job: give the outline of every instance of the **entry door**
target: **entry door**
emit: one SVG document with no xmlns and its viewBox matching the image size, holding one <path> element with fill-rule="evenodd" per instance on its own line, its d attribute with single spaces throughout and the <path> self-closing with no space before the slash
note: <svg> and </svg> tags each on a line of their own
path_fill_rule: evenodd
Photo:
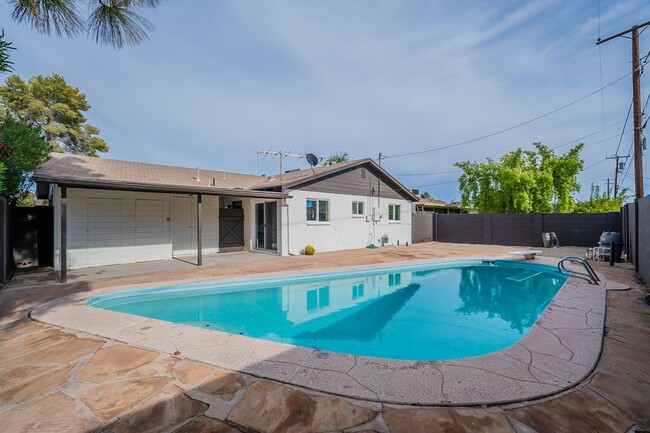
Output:
<svg viewBox="0 0 650 433">
<path fill-rule="evenodd" d="M 196 254 L 197 252 L 196 201 L 194 197 L 173 197 L 171 203 L 171 220 L 172 256 Z"/>
<path fill-rule="evenodd" d="M 272 202 L 256 203 L 256 247 L 259 249 L 263 249 L 277 251 L 277 202 Z"/>
</svg>

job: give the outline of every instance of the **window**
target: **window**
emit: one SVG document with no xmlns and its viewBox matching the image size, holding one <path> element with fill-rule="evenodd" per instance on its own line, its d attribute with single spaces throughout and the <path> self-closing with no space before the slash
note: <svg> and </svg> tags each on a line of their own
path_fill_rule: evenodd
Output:
<svg viewBox="0 0 650 433">
<path fill-rule="evenodd" d="M 361 168 L 361 178 L 364 178 L 365 180 L 366 176 L 366 170 L 365 168 Z"/>
<path fill-rule="evenodd" d="M 352 299 L 355 300 L 364 296 L 364 285 L 363 283 L 359 283 L 352 286 Z"/>
<path fill-rule="evenodd" d="M 312 289 L 307 291 L 307 311 L 328 307 L 330 304 L 330 299 L 329 286 L 325 286 L 317 289 Z"/>
<path fill-rule="evenodd" d="M 391 204 L 389 204 L 388 209 L 388 220 L 391 221 L 400 221 L 401 219 L 401 213 L 400 211 L 401 205 Z"/>
<path fill-rule="evenodd" d="M 364 202 L 359 202 L 355 201 L 353 202 L 352 203 L 352 215 L 355 216 L 362 216 L 365 214 L 364 211 Z"/>
<path fill-rule="evenodd" d="M 329 200 L 321 200 L 307 199 L 306 203 L 307 205 L 306 218 L 308 222 L 329 222 Z"/>
</svg>

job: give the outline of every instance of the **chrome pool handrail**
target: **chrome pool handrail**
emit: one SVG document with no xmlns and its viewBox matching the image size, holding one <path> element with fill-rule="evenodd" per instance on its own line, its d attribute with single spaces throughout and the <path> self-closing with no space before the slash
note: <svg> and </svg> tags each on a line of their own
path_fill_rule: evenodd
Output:
<svg viewBox="0 0 650 433">
<path fill-rule="evenodd" d="M 565 256 L 558 264 L 558 269 L 561 273 L 569 276 L 583 279 L 587 281 L 591 284 L 597 285 L 600 280 L 591 266 L 586 260 L 580 257 L 572 256 Z M 565 267 L 565 262 L 569 262 L 577 264 L 581 264 L 585 269 L 586 273 L 575 271 L 570 270 Z"/>
</svg>

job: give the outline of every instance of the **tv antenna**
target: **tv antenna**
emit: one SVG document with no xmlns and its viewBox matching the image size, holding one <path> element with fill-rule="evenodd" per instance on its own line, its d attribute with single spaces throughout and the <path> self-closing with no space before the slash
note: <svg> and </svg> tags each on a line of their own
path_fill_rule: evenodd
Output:
<svg viewBox="0 0 650 433">
<path fill-rule="evenodd" d="M 263 149 L 257 151 L 258 156 L 260 154 L 266 155 L 264 157 L 269 155 L 274 156 L 279 156 L 279 165 L 280 175 L 279 173 L 280 185 L 284 184 L 283 183 L 283 162 L 284 158 L 289 157 L 294 157 L 297 159 L 303 158 L 305 154 L 294 154 L 290 152 L 292 151 L 287 152 L 283 151 L 271 151 L 271 147 L 267 150 Z"/>
</svg>

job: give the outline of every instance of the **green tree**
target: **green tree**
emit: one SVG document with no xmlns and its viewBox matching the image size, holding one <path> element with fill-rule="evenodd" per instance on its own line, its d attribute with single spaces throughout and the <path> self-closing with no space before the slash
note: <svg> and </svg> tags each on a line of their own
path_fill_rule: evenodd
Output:
<svg viewBox="0 0 650 433">
<path fill-rule="evenodd" d="M 50 76 L 37 75 L 26 82 L 16 75 L 8 76 L 4 86 L 0 86 L 0 103 L 13 114 L 33 124 L 38 125 L 43 129 L 46 139 L 53 151 L 93 156 L 98 156 L 98 152 L 105 152 L 109 150 L 105 141 L 98 137 L 100 130 L 94 126 L 87 123 L 83 113 L 91 109 L 84 94 L 77 88 L 68 85 L 62 76 L 54 74 Z"/>
<path fill-rule="evenodd" d="M 592 183 L 591 188 L 590 199 L 576 202 L 573 211 L 576 213 L 594 213 L 619 212 L 624 202 L 630 197 L 628 194 L 629 189 L 625 188 L 620 191 L 618 197 L 610 197 L 605 193 L 600 194 L 600 188 Z"/>
<path fill-rule="evenodd" d="M 10 43 L 4 39 L 4 30 L 0 34 L 0 74 L 11 72 L 13 63 L 9 59 L 9 54 L 10 50 L 14 50 Z M 0 192 L 4 190 L 5 169 L 4 165 L 0 159 Z M 3 149 L 0 147 L 0 151 Z"/>
<path fill-rule="evenodd" d="M 467 161 L 454 164 L 464 171 L 459 180 L 462 206 L 473 206 L 481 213 L 492 213 L 569 212 L 573 210 L 573 200 L 572 193 L 578 191 L 580 186 L 576 179 L 583 163 L 578 155 L 584 144 L 578 145 L 566 154 L 558 156 L 549 148 L 540 143 L 533 143 L 537 151 L 526 151 L 519 149 L 502 156 L 498 162 L 488 158 L 487 162 L 483 163 Z"/>
<path fill-rule="evenodd" d="M 143 10 L 155 8 L 164 0 L 8 0 L 9 5 L 13 8 L 11 17 L 16 23 L 29 25 L 41 34 L 74 37 L 82 33 L 94 38 L 97 43 L 109 45 L 120 50 L 124 45 L 138 45 L 148 37 L 148 32 L 153 29 L 153 25 L 139 13 Z M 80 9 L 89 10 L 89 16 L 83 17 L 80 13 Z"/>
<path fill-rule="evenodd" d="M 5 174 L 6 170 L 1 160 L 0 161 L 0 196 L 2 196 L 2 192 L 4 191 L 5 187 L 4 182 L 5 184 Z"/>
<path fill-rule="evenodd" d="M 0 189 L 0 195 L 8 199 L 9 203 L 16 203 L 28 197 L 33 184 L 31 175 L 47 158 L 50 148 L 43 135 L 41 128 L 36 125 L 32 125 L 22 119 L 17 118 L 6 112 L 4 117 L 0 119 L 0 163 L 4 166 L 5 176 Z"/>
<path fill-rule="evenodd" d="M 323 166 L 336 164 L 350 161 L 350 158 L 348 154 L 344 152 L 334 152 L 336 153 L 330 155 L 323 163 Z"/>
</svg>

